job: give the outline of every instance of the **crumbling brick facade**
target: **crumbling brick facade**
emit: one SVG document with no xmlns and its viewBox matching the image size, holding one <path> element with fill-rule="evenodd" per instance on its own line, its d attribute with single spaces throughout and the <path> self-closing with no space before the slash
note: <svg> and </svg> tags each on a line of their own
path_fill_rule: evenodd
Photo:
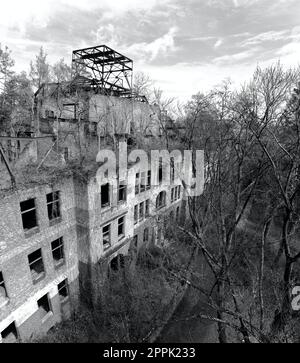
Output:
<svg viewBox="0 0 300 363">
<path fill-rule="evenodd" d="M 78 267 L 75 206 L 73 179 L 66 179 L 50 187 L 46 185 L 16 191 L 2 199 L 0 205 L 1 214 L 0 229 L 0 268 L 4 281 L 6 293 L 6 298 L 2 303 L 0 311 L 0 332 L 4 331 L 10 324 L 14 323 L 19 339 L 28 339 L 32 334 L 45 332 L 64 317 L 69 316 L 72 305 L 76 307 L 78 296 L 78 280 L 79 272 Z M 20 203 L 34 199 L 36 218 L 36 227 L 25 230 L 22 218 Z M 43 267 L 43 273 L 36 280 L 30 268 L 28 256 L 37 250 L 41 251 Z M 51 220 L 48 215 L 47 196 L 53 192 L 59 191 L 59 217 Z M 53 257 L 52 242 L 62 238 L 63 243 L 63 259 L 58 265 Z M 48 294 L 50 309 L 47 319 L 42 318 L 37 304 L 38 300 Z M 68 288 L 68 297 L 61 304 L 58 290 L 58 284 L 67 279 Z"/>
<path fill-rule="evenodd" d="M 97 153 L 107 145 L 107 138 L 111 138 L 114 148 L 118 148 L 118 135 L 141 135 L 146 142 L 148 137 L 160 137 L 159 109 L 144 102 L 85 91 L 70 95 L 60 95 L 59 85 L 44 85 L 36 95 L 36 137 L 24 141 L 27 151 L 23 148 L 13 167 L 13 172 L 29 165 L 34 166 L 34 173 L 38 175 L 42 167 L 49 168 L 56 176 L 42 179 L 32 176 L 36 183 L 22 182 L 12 189 L 7 187 L 10 181 L 9 173 L 1 187 L 3 197 L 0 202 L 0 305 L 0 341 L 26 340 L 33 336 L 47 332 L 54 325 L 70 315 L 79 304 L 79 297 L 93 301 L 100 293 L 109 267 L 118 255 L 128 255 L 152 244 L 161 244 L 164 238 L 161 232 L 159 215 L 169 214 L 173 218 L 179 218 L 180 210 L 184 210 L 182 203 L 183 192 L 174 199 L 172 186 L 137 184 L 137 176 L 140 172 L 135 163 L 129 167 L 125 177 L 109 180 L 108 186 L 102 185 L 97 178 L 97 170 L 90 167 L 95 162 Z M 70 170 L 70 173 L 60 173 L 62 169 Z M 85 171 L 84 158 L 89 169 Z M 120 189 L 122 181 L 126 187 Z M 77 163 L 72 168 L 70 162 Z"/>
</svg>

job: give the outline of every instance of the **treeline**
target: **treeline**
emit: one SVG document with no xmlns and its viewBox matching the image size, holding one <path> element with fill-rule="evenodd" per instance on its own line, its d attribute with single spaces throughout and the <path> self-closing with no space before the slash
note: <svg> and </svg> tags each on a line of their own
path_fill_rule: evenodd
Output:
<svg viewBox="0 0 300 363">
<path fill-rule="evenodd" d="M 230 82 L 225 82 L 206 94 L 196 94 L 186 106 L 184 121 L 186 128 L 181 141 L 189 149 L 205 149 L 206 179 L 203 196 L 189 199 L 191 227 L 185 230 L 202 252 L 215 278 L 215 284 L 212 291 L 207 291 L 207 299 L 216 312 L 214 316 L 199 315 L 215 322 L 218 328 L 218 341 L 227 342 L 242 340 L 246 342 L 299 342 L 299 312 L 292 306 L 293 288 L 300 282 L 300 174 L 300 109 L 299 68 L 286 68 L 278 63 L 263 69 L 258 67 L 250 81 L 238 90 L 232 88 Z M 200 278 L 196 286 L 201 287 Z"/>
<path fill-rule="evenodd" d="M 12 129 L 20 131 L 26 125 L 30 125 L 33 117 L 34 93 L 44 82 L 61 82 L 71 80 L 71 67 L 65 62 L 63 58 L 54 64 L 50 65 L 47 58 L 47 54 L 42 47 L 34 59 L 30 64 L 30 69 L 28 74 L 24 71 L 18 74 L 13 70 L 15 63 L 10 51 L 7 47 L 1 47 L 0 43 L 0 130 L 8 132 Z"/>
</svg>

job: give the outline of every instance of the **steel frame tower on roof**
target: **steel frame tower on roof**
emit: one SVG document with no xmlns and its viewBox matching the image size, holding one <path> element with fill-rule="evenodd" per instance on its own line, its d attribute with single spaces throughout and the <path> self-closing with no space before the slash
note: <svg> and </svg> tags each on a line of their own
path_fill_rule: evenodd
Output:
<svg viewBox="0 0 300 363">
<path fill-rule="evenodd" d="M 132 96 L 132 81 L 133 61 L 120 53 L 105 45 L 101 45 L 97 46 L 76 50 L 73 51 L 72 58 L 72 69 L 74 75 L 83 75 L 91 79 L 91 87 L 95 88 L 95 90 L 105 94 L 109 94 L 128 97 Z"/>
</svg>

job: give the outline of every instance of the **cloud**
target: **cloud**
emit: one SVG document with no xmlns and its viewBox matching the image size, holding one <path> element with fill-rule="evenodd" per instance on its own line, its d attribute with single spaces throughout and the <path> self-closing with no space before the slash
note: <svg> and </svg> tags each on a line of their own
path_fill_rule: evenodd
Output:
<svg viewBox="0 0 300 363">
<path fill-rule="evenodd" d="M 219 39 L 215 42 L 214 47 L 215 48 L 217 48 L 221 46 L 223 42 L 223 40 L 221 39 Z"/>
<path fill-rule="evenodd" d="M 235 81 L 243 81 L 254 69 L 257 63 L 268 64 L 275 61 L 279 58 L 288 64 L 296 64 L 300 58 L 299 51 L 300 33 L 299 18 L 300 4 L 299 0 L 194 0 L 42 0 L 8 0 L 0 11 L 0 41 L 10 47 L 18 70 L 26 69 L 42 44 L 47 51 L 49 61 L 53 63 L 63 56 L 70 63 L 72 50 L 100 44 L 106 44 L 133 59 L 135 70 L 148 72 L 170 95 L 177 95 L 185 99 L 200 89 L 206 89 L 231 74 Z"/>
<path fill-rule="evenodd" d="M 178 31 L 177 27 L 171 27 L 166 33 L 155 39 L 149 42 L 142 42 L 130 44 L 131 43 L 123 43 L 122 38 L 118 33 L 115 26 L 111 23 L 107 25 L 99 27 L 96 33 L 96 37 L 98 42 L 108 44 L 113 47 L 122 51 L 126 52 L 126 54 L 137 61 L 142 62 L 150 62 L 154 61 L 157 57 L 165 57 L 176 49 L 174 39 Z"/>
<path fill-rule="evenodd" d="M 290 30 L 283 30 L 281 31 L 270 31 L 258 34 L 254 36 L 250 37 L 241 43 L 242 47 L 255 45 L 260 44 L 266 42 L 276 41 L 279 40 L 286 39 L 290 33 Z"/>
<path fill-rule="evenodd" d="M 218 57 L 214 59 L 213 58 L 213 63 L 220 66 L 224 65 L 228 65 L 232 64 L 232 65 L 238 62 L 247 62 L 245 61 L 251 62 L 253 57 L 257 50 L 258 49 L 251 49 L 245 51 L 232 54 L 229 54 Z"/>
<path fill-rule="evenodd" d="M 139 43 L 133 44 L 128 48 L 128 52 L 134 55 L 137 59 L 145 61 L 149 60 L 150 62 L 154 60 L 158 57 L 164 57 L 176 50 L 174 38 L 179 30 L 175 27 L 171 27 L 167 33 L 149 43 Z"/>
</svg>

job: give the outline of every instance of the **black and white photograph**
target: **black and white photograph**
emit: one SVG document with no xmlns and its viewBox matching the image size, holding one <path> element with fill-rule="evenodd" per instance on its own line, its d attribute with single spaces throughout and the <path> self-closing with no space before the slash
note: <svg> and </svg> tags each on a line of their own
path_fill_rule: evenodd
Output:
<svg viewBox="0 0 300 363">
<path fill-rule="evenodd" d="M 0 12 L 0 343 L 25 343 L 16 346 L 48 343 L 66 347 L 76 343 L 94 343 L 99 360 L 178 359 L 200 359 L 201 343 L 237 343 L 241 344 L 300 343 L 300 0 L 10 0 L 1 3 Z"/>
</svg>

